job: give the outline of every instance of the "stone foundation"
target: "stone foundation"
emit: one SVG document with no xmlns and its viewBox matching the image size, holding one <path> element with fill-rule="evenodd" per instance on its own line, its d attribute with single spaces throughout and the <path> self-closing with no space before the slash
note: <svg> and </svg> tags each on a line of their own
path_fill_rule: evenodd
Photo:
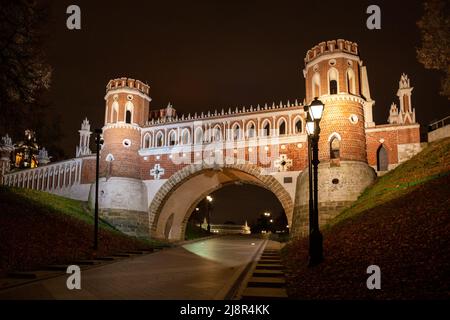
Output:
<svg viewBox="0 0 450 320">
<path fill-rule="evenodd" d="M 126 234 L 131 236 L 142 237 L 149 237 L 149 229 L 148 212 L 133 211 L 120 209 L 100 209 L 99 212 L 100 217 L 105 220 L 112 225 L 122 232 Z"/>
<path fill-rule="evenodd" d="M 376 176 L 375 170 L 366 163 L 357 161 L 342 161 L 338 164 L 323 163 L 319 164 L 318 188 L 319 206 L 319 224 L 323 225 L 327 223 L 335 217 L 344 209 L 352 204 L 364 190 L 368 186 L 375 180 Z M 309 191 L 308 168 L 297 178 L 297 192 L 294 206 L 293 221 L 291 229 L 291 237 L 301 237 L 307 235 L 309 231 Z"/>
</svg>

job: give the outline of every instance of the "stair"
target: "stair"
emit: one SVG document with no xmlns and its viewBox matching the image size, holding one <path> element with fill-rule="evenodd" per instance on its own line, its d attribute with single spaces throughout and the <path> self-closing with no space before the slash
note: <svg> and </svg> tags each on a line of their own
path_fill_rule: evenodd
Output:
<svg viewBox="0 0 450 320">
<path fill-rule="evenodd" d="M 247 286 L 244 290 L 241 296 L 241 300 L 272 300 L 289 299 L 285 288 L 286 283 L 280 256 L 278 249 L 266 248 L 263 252 L 254 269 L 251 278 L 247 281 Z M 276 245 L 272 243 L 272 247 Z"/>
</svg>

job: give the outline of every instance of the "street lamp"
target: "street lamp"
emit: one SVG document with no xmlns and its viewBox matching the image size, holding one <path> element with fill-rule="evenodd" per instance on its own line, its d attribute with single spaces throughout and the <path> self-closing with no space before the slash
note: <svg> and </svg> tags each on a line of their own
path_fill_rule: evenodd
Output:
<svg viewBox="0 0 450 320">
<path fill-rule="evenodd" d="M 99 161 L 100 147 L 103 143 L 103 139 L 101 138 L 102 130 L 103 129 L 95 129 L 95 133 L 96 153 L 96 176 L 95 193 L 95 197 L 94 230 L 94 244 L 93 248 L 95 251 L 98 250 L 98 230 L 99 226 L 98 203 L 99 180 Z"/>
<path fill-rule="evenodd" d="M 272 215 L 271 214 L 270 212 L 264 212 L 264 216 L 268 217 Z"/>
<path fill-rule="evenodd" d="M 307 121 L 306 128 L 308 135 L 308 158 L 309 180 L 309 259 L 309 265 L 312 266 L 319 264 L 323 259 L 323 239 L 319 228 L 318 207 L 318 166 L 319 162 L 318 155 L 318 146 L 320 131 L 320 126 L 319 124 L 323 114 L 324 105 L 316 96 L 310 106 L 305 106 L 305 110 L 307 113 Z"/>
<path fill-rule="evenodd" d="M 207 212 L 208 219 L 207 230 L 209 234 L 211 227 L 210 223 L 211 209 L 211 204 L 213 200 L 213 199 L 209 194 L 206 198 Z"/>
</svg>

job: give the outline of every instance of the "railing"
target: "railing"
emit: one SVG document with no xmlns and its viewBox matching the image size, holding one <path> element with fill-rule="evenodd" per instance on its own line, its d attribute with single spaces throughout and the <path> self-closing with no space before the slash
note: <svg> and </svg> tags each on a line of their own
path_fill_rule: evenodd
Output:
<svg viewBox="0 0 450 320">
<path fill-rule="evenodd" d="M 430 132 L 443 127 L 450 124 L 450 116 L 448 116 L 442 119 L 437 121 L 430 124 L 429 124 L 428 128 L 428 132 Z"/>
<path fill-rule="evenodd" d="M 3 184 L 7 186 L 26 188 L 50 192 L 70 187 L 81 182 L 82 164 L 83 158 L 75 158 L 73 159 L 67 160 L 36 168 L 7 173 L 3 178 Z"/>
</svg>

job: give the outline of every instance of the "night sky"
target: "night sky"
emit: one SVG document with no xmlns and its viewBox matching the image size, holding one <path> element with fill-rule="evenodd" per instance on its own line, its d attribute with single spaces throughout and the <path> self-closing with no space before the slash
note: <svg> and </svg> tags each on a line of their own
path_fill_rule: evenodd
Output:
<svg viewBox="0 0 450 320">
<path fill-rule="evenodd" d="M 438 95 L 440 82 L 439 73 L 425 69 L 416 59 L 415 49 L 421 43 L 416 22 L 422 14 L 422 3 L 418 1 L 302 1 L 289 2 L 277 1 L 186 1 L 178 3 L 170 1 L 71 1 L 52 0 L 47 49 L 48 59 L 53 68 L 53 84 L 49 95 L 54 111 L 61 113 L 64 136 L 61 141 L 68 156 L 74 156 L 80 123 L 86 115 L 96 128 L 103 125 L 105 87 L 109 79 L 125 76 L 148 82 L 151 88 L 151 108 L 162 108 L 170 101 L 180 114 L 232 107 L 231 108 L 298 99 L 302 102 L 304 97 L 303 60 L 307 50 L 322 41 L 341 38 L 358 42 L 361 57 L 367 67 L 372 98 L 376 101 L 374 112 L 375 123 L 386 123 L 390 103 L 397 100 L 396 93 L 401 72 L 407 72 L 414 87 L 412 100 L 418 121 L 423 125 L 448 115 L 448 100 Z M 236 215 L 256 210 L 252 204 L 259 199 L 266 199 L 264 206 L 275 208 L 278 204 L 253 188 L 248 188 L 246 198 Z M 71 31 L 66 28 L 66 7 L 72 4 L 80 5 L 82 14 L 82 31 Z M 366 29 L 366 7 L 371 4 L 378 4 L 381 8 L 381 30 Z M 230 209 L 216 209 L 224 214 Z"/>
</svg>

